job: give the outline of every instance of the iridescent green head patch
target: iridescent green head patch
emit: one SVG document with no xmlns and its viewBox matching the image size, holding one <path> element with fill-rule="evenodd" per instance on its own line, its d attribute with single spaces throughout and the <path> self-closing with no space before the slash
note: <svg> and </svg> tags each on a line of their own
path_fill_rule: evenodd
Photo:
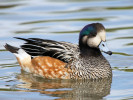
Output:
<svg viewBox="0 0 133 100">
<path fill-rule="evenodd" d="M 90 25 L 87 25 L 82 29 L 80 33 L 80 37 L 82 37 L 82 36 L 91 34 L 92 35 L 96 35 L 96 31 L 97 31 L 95 26 L 92 24 L 88 24 Z"/>
</svg>

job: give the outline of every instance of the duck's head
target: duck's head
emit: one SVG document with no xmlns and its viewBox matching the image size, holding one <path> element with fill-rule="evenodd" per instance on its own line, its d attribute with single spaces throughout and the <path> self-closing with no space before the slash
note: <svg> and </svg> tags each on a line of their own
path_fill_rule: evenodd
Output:
<svg viewBox="0 0 133 100">
<path fill-rule="evenodd" d="M 79 41 L 79 45 L 80 49 L 85 48 L 100 48 L 101 52 L 102 50 L 103 52 L 108 54 L 110 55 L 113 53 L 107 48 L 106 41 L 106 34 L 105 29 L 103 25 L 99 23 L 91 23 L 93 24 L 86 25 L 80 32 Z"/>
</svg>

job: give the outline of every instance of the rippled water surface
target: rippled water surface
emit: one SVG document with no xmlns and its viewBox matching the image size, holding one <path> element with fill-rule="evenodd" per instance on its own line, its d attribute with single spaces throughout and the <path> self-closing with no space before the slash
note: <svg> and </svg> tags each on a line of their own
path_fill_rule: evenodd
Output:
<svg viewBox="0 0 133 100">
<path fill-rule="evenodd" d="M 118 99 L 129 100 L 133 99 L 133 1 L 131 0 L 76 0 L 0 0 L 0 100 L 47 100 L 51 99 L 68 100 L 90 100 L 107 99 L 113 100 Z M 106 28 L 107 34 L 107 42 L 108 46 L 113 52 L 113 56 L 103 55 L 107 58 L 111 65 L 113 70 L 113 78 L 111 79 L 95 81 L 82 80 L 78 81 L 66 80 L 48 80 L 35 77 L 28 73 L 22 72 L 13 54 L 5 50 L 3 46 L 6 42 L 16 46 L 21 44 L 22 42 L 15 39 L 12 37 L 37 37 L 56 40 L 61 41 L 66 41 L 74 43 L 78 43 L 78 33 L 85 25 L 94 22 L 99 22 L 103 24 Z"/>
</svg>

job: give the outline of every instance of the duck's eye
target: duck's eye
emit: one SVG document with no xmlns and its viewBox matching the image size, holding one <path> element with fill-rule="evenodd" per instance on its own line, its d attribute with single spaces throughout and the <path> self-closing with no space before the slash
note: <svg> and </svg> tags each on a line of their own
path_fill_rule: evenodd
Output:
<svg viewBox="0 0 133 100">
<path fill-rule="evenodd" d="M 106 45 L 102 44 L 103 47 Z"/>
</svg>

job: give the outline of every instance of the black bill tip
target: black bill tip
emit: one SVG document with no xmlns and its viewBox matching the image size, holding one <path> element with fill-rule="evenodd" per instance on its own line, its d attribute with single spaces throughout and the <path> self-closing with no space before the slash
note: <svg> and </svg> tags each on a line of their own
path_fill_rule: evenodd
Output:
<svg viewBox="0 0 133 100">
<path fill-rule="evenodd" d="M 108 53 L 106 54 L 112 55 L 112 51 L 109 51 L 105 53 Z"/>
</svg>

